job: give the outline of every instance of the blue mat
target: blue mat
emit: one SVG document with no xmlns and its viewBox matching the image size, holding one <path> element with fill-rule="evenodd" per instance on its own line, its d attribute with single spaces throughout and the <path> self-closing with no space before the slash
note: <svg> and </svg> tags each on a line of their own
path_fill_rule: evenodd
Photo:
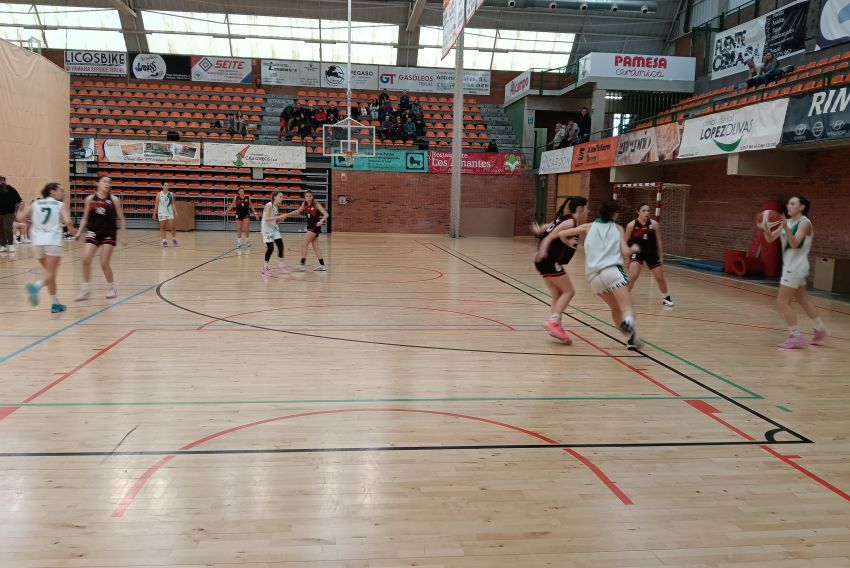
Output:
<svg viewBox="0 0 850 568">
<path fill-rule="evenodd" d="M 680 265 L 697 269 L 719 272 L 723 272 L 723 263 L 718 261 L 696 260 L 685 259 L 677 262 Z"/>
</svg>

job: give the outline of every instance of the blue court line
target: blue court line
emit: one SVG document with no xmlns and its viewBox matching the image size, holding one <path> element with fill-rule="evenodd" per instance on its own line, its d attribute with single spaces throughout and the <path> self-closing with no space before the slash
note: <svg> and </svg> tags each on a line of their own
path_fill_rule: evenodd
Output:
<svg viewBox="0 0 850 568">
<path fill-rule="evenodd" d="M 95 317 L 100 314 L 112 309 L 151 290 L 158 285 L 151 285 L 151 286 L 124 298 L 119 301 L 100 309 L 53 332 L 3 357 L 0 357 L 0 363 L 3 363 L 16 357 L 74 327 L 81 324 L 86 321 Z"/>
</svg>

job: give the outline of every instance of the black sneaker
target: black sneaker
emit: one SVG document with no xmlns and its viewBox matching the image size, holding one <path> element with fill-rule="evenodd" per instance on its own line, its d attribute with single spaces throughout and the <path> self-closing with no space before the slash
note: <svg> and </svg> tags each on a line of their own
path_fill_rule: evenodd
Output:
<svg viewBox="0 0 850 568">
<path fill-rule="evenodd" d="M 673 307 L 674 303 L 669 295 L 662 299 L 662 304 L 666 307 Z"/>
<path fill-rule="evenodd" d="M 637 335 L 638 334 L 634 333 L 628 338 L 626 346 L 629 351 L 637 351 L 643 347 L 643 343 Z"/>
</svg>

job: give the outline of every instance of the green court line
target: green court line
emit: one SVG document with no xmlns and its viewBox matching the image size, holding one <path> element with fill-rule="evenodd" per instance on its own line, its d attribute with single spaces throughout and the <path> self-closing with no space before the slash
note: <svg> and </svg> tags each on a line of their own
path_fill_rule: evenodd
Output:
<svg viewBox="0 0 850 568">
<path fill-rule="evenodd" d="M 213 401 L 185 401 L 95 402 L 44 402 L 22 403 L 0 403 L 0 407 L 76 407 L 95 406 L 99 407 L 116 406 L 179 406 L 279 404 L 364 403 L 416 402 L 490 402 L 507 401 L 511 402 L 524 401 L 626 401 L 649 400 L 722 400 L 722 397 L 714 396 L 699 397 L 651 396 L 578 396 L 574 397 L 466 397 L 444 398 L 386 398 L 364 399 L 317 399 L 283 400 L 235 400 Z M 733 397 L 739 400 L 748 400 L 754 397 Z"/>
<path fill-rule="evenodd" d="M 783 411 L 790 413 L 792 412 L 791 410 L 785 407 L 780 405 L 781 406 L 777 406 L 777 408 Z"/>
<path fill-rule="evenodd" d="M 707 369 L 693 362 L 667 350 L 643 338 L 644 343 L 680 361 L 736 388 L 743 392 L 747 393 L 752 399 L 763 399 L 763 396 Z M 453 248 L 452 251 L 499 274 L 543 295 L 548 297 L 547 293 L 538 289 L 533 286 L 502 272 L 478 260 Z M 570 306 L 575 310 L 609 327 L 616 329 L 614 325 L 606 321 L 599 318 L 592 314 L 574 306 Z"/>
</svg>

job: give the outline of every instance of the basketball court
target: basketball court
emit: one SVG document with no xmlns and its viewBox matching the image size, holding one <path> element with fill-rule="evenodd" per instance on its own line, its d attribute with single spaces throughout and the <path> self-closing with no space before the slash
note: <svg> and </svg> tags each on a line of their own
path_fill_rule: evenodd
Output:
<svg viewBox="0 0 850 568">
<path fill-rule="evenodd" d="M 183 234 L 180 249 L 163 249 L 152 231 L 131 231 L 129 243 L 112 260 L 121 296 L 110 303 L 97 288 L 92 300 L 57 316 L 26 306 L 22 289 L 38 265 L 26 252 L 0 264 L 0 309 L 6 315 L 0 360 L 5 386 L 0 406 L 3 526 L 0 556 L 3 566 L 272 566 L 368 567 L 411 566 L 742 566 L 767 561 L 772 566 L 850 566 L 850 453 L 846 444 L 850 315 L 847 304 L 815 298 L 834 336 L 826 345 L 795 351 L 776 351 L 784 330 L 774 308 L 776 289 L 668 266 L 676 308 L 662 308 L 651 278 L 644 276 L 634 290 L 639 329 L 648 342 L 643 352 L 627 352 L 606 308 L 586 286 L 579 258 L 567 270 L 578 292 L 563 322 L 575 341 L 570 347 L 551 340 L 540 324 L 548 314 L 548 298 L 532 264 L 533 239 L 448 239 L 436 236 L 335 234 L 323 239 L 330 271 L 258 276 L 259 252 L 236 254 L 230 233 Z M 62 293 L 78 286 L 80 247 L 67 250 L 58 285 Z M 287 237 L 287 262 L 297 256 L 296 238 Z"/>
</svg>

